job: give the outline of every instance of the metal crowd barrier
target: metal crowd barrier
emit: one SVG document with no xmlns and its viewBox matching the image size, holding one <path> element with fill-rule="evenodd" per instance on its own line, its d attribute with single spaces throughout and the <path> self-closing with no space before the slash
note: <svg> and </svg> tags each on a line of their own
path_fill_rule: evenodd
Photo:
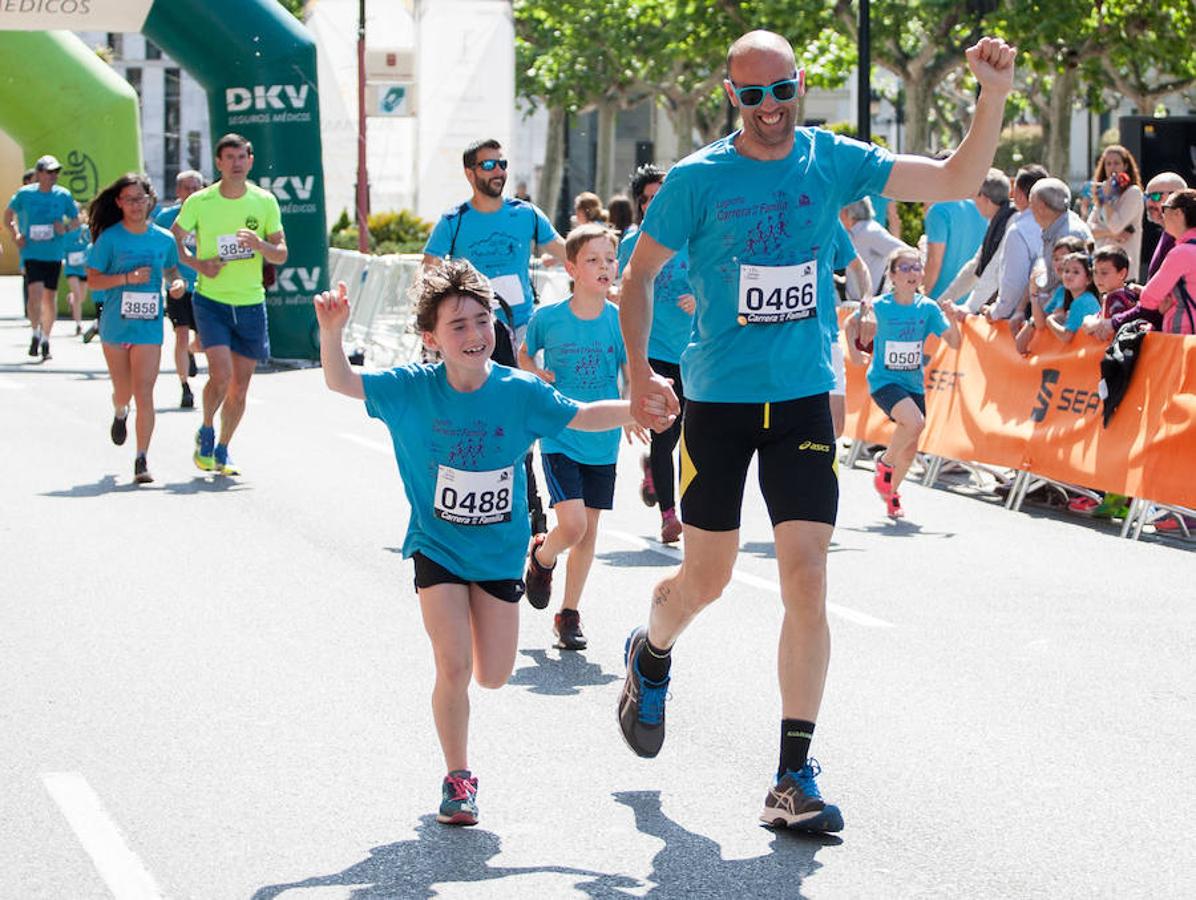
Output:
<svg viewBox="0 0 1196 900">
<path fill-rule="evenodd" d="M 330 285 L 343 280 L 348 287 L 351 310 L 345 336 L 347 351 L 362 353 L 371 366 L 386 367 L 419 361 L 422 342 L 414 327 L 414 316 L 409 291 L 418 274 L 422 259 L 420 255 L 367 256 L 355 251 L 330 249 Z M 551 303 L 565 298 L 569 292 L 569 278 L 562 268 L 544 268 L 537 262 L 528 268 L 541 303 Z"/>
</svg>

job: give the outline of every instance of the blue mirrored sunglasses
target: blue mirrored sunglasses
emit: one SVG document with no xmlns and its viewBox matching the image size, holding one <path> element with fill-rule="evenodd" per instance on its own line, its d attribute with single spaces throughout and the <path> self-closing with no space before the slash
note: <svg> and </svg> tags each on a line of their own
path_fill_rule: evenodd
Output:
<svg viewBox="0 0 1196 900">
<path fill-rule="evenodd" d="M 776 101 L 782 103 L 793 100 L 797 96 L 800 81 L 797 77 L 778 81 L 766 86 L 758 86 L 752 85 L 740 87 L 731 82 L 732 88 L 742 107 L 753 108 L 760 105 L 764 100 L 766 94 L 771 94 Z"/>
<path fill-rule="evenodd" d="M 509 162 L 505 159 L 488 159 L 475 164 L 475 167 L 487 172 L 493 171 L 497 167 L 506 172 Z"/>
</svg>

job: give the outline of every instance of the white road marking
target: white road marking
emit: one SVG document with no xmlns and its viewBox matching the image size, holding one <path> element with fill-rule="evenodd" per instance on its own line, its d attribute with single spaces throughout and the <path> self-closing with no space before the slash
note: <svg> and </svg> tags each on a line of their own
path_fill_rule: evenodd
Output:
<svg viewBox="0 0 1196 900">
<path fill-rule="evenodd" d="M 655 541 L 646 539 L 624 532 L 607 528 L 601 528 L 600 533 L 641 549 L 647 549 L 681 563 L 683 556 L 681 551 Z M 827 601 L 827 613 L 862 626 L 874 628 L 894 628 L 895 624 L 845 606 Z M 780 595 L 780 587 L 778 583 L 735 568 L 732 573 L 732 578 L 748 586 L 765 590 Z"/>
<path fill-rule="evenodd" d="M 386 455 L 392 455 L 393 451 L 392 447 L 382 442 L 373 440 L 351 433 L 342 432 L 338 435 L 344 439 L 364 447 Z"/>
<path fill-rule="evenodd" d="M 130 849 L 119 829 L 106 812 L 99 798 L 80 773 L 46 773 L 42 777 L 47 790 L 57 804 L 116 900 L 147 900 L 164 897 L 153 878 Z"/>
</svg>

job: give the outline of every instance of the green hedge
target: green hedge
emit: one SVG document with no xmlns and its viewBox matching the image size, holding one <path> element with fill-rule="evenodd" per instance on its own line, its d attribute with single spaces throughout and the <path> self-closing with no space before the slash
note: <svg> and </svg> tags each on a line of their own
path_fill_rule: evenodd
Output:
<svg viewBox="0 0 1196 900">
<path fill-rule="evenodd" d="M 373 213 L 368 217 L 368 245 L 370 254 L 421 253 L 431 231 L 432 225 L 408 210 Z M 351 223 L 347 210 L 343 210 L 330 234 L 330 246 L 339 249 L 358 250 L 358 229 Z"/>
</svg>

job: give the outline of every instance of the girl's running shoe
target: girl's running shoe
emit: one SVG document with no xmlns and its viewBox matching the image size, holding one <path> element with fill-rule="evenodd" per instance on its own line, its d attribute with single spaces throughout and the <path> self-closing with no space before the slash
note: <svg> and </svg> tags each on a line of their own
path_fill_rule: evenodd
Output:
<svg viewBox="0 0 1196 900">
<path fill-rule="evenodd" d="M 640 461 L 643 474 L 640 491 L 641 497 L 646 506 L 651 507 L 656 505 L 658 501 L 650 466 L 650 459 L 649 455 L 643 454 Z"/>
<path fill-rule="evenodd" d="M 899 494 L 895 492 L 890 494 L 886 497 L 887 515 L 893 519 L 898 519 L 904 517 L 904 511 L 901 505 Z"/>
<path fill-rule="evenodd" d="M 478 823 L 478 809 L 476 798 L 478 783 L 468 770 L 456 770 L 447 774 L 442 783 L 442 799 L 437 816 L 437 821 L 443 824 L 463 826 L 471 826 Z"/>
</svg>

